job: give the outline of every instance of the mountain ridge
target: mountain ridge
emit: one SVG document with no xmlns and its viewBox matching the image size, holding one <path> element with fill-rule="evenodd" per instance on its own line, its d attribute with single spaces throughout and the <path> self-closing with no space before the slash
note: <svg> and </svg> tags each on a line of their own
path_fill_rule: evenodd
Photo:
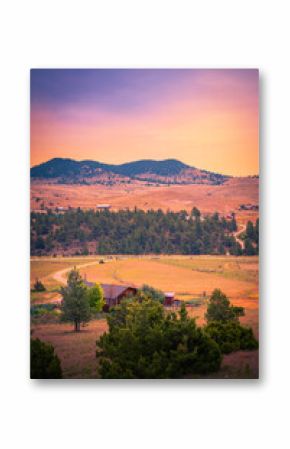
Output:
<svg viewBox="0 0 290 449">
<path fill-rule="evenodd" d="M 119 164 L 108 164 L 92 160 L 85 160 L 79 161 L 69 158 L 54 158 L 31 168 L 30 173 L 32 179 L 45 179 L 59 183 L 69 183 L 73 184 L 84 183 L 88 184 L 101 183 L 107 183 L 129 182 L 133 180 L 142 182 L 158 182 L 172 184 L 188 184 L 192 183 L 213 184 L 221 184 L 232 177 L 192 167 L 176 159 L 155 160 L 151 159 L 145 159 Z"/>
</svg>

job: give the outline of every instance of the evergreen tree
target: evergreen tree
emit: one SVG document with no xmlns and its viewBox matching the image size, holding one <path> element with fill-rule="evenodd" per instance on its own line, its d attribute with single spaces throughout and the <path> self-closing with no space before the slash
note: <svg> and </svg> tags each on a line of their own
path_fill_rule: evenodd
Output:
<svg viewBox="0 0 290 449">
<path fill-rule="evenodd" d="M 257 251 L 256 250 L 248 237 L 247 239 L 246 237 L 245 242 L 244 254 L 250 256 L 255 255 Z"/>
<path fill-rule="evenodd" d="M 80 324 L 85 323 L 89 321 L 91 317 L 91 312 L 89 298 L 87 288 L 84 284 L 82 279 L 79 273 L 75 268 L 68 274 L 68 279 L 67 286 L 61 288 L 61 294 L 63 298 L 61 303 L 62 317 L 61 317 L 63 321 L 73 322 L 75 331 L 80 331 Z"/>
<path fill-rule="evenodd" d="M 191 212 L 191 216 L 195 218 L 200 218 L 201 213 L 200 213 L 199 209 L 198 209 L 195 207 L 194 206 Z"/>
<path fill-rule="evenodd" d="M 255 236 L 255 231 L 253 223 L 250 221 L 247 222 L 246 231 L 246 238 L 251 239 L 249 240 L 254 240 Z"/>
<path fill-rule="evenodd" d="M 244 309 L 241 307 L 235 307 L 231 305 L 229 300 L 227 296 L 219 289 L 215 289 L 210 297 L 205 316 L 207 322 L 218 321 L 230 321 L 237 320 L 239 316 L 244 315 Z"/>
<path fill-rule="evenodd" d="M 30 360 L 31 366 L 30 371 L 31 379 L 58 379 L 62 378 L 62 372 L 59 357 L 54 353 L 54 349 L 52 345 L 41 341 L 37 338 L 38 339 L 31 339 L 30 352 Z"/>
<path fill-rule="evenodd" d="M 193 319 L 188 318 L 185 307 L 181 309 L 179 317 L 174 313 L 167 314 L 159 301 L 145 300 L 141 303 L 135 300 L 121 302 L 107 318 L 109 327 L 108 332 L 102 335 L 97 342 L 97 350 L 96 355 L 100 362 L 100 375 L 104 378 L 150 378 L 179 378 L 210 373 L 218 370 L 221 362 L 221 354 L 218 346 L 202 329 L 198 327 Z"/>
<path fill-rule="evenodd" d="M 38 279 L 37 278 L 34 284 L 33 289 L 33 290 L 37 292 L 41 292 L 46 291 L 46 289 L 43 283 Z"/>
<path fill-rule="evenodd" d="M 210 298 L 205 317 L 207 321 L 207 325 L 205 327 L 205 332 L 219 345 L 221 352 L 226 354 L 238 350 L 253 350 L 258 348 L 258 342 L 254 336 L 252 329 L 247 327 L 242 326 L 239 322 L 239 317 L 244 315 L 244 308 L 232 306 L 227 296 L 218 289 L 215 289 Z"/>
<path fill-rule="evenodd" d="M 198 208 L 193 208 L 190 217 L 185 211 L 175 212 L 167 212 L 150 210 L 145 212 L 136 208 L 134 211 L 122 210 L 117 212 L 111 211 L 90 211 L 72 210 L 62 214 L 31 214 L 31 254 L 36 255 L 49 254 L 58 249 L 64 250 L 76 246 L 78 254 L 88 254 L 89 248 L 94 247 L 97 254 L 148 254 L 152 253 L 181 254 L 240 254 L 240 247 L 235 245 L 236 240 L 233 234 L 236 230 L 236 222 L 234 217 L 230 220 L 226 220 L 217 213 L 201 217 Z M 255 250 L 247 247 L 247 254 L 251 255 L 258 253 L 258 222 L 254 225 L 249 222 L 245 236 Z M 94 245 L 89 245 L 90 241 Z"/>
</svg>

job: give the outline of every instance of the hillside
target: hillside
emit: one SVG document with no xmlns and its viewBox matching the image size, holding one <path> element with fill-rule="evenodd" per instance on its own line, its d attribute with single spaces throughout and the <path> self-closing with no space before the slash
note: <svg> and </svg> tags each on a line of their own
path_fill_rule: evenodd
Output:
<svg viewBox="0 0 290 449">
<path fill-rule="evenodd" d="M 220 185 L 230 178 L 227 176 L 189 166 L 175 159 L 169 159 L 160 161 L 152 160 L 143 160 L 135 161 L 118 165 L 107 164 L 91 160 L 77 161 L 71 159 L 55 158 L 31 168 L 31 177 L 33 181 L 46 181 L 50 183 L 65 184 L 109 184 L 130 183 L 134 181 L 145 183 L 178 184 L 197 184 Z"/>
</svg>

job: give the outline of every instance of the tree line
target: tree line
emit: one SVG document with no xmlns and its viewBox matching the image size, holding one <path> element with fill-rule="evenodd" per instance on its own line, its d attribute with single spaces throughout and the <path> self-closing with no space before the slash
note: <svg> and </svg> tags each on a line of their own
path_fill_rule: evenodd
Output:
<svg viewBox="0 0 290 449">
<path fill-rule="evenodd" d="M 45 214 L 31 212 L 31 255 L 50 255 L 75 248 L 75 255 L 94 253 L 95 254 L 184 254 L 226 254 L 239 255 L 251 253 L 256 253 L 257 246 L 253 245 L 252 236 L 247 236 L 244 251 L 233 235 L 237 228 L 237 224 L 235 218 L 228 220 L 216 213 L 202 217 L 200 211 L 195 207 L 189 215 L 186 211 L 175 212 L 158 210 L 143 211 L 136 208 L 132 210 L 122 210 L 115 212 L 107 210 L 101 211 L 75 209 L 60 213 L 49 212 Z M 256 234 L 258 232 L 258 225 L 253 225 Z M 253 251 L 247 248 L 253 246 Z"/>
</svg>

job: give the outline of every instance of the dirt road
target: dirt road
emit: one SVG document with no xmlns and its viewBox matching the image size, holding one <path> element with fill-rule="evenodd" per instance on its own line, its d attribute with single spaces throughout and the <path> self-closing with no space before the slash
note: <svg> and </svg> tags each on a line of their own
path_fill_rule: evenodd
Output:
<svg viewBox="0 0 290 449">
<path fill-rule="evenodd" d="M 67 273 L 72 270 L 72 267 L 68 267 L 68 268 L 63 269 L 56 272 L 51 275 L 51 277 L 55 279 L 58 282 L 65 285 L 67 282 Z M 77 270 L 78 269 L 83 268 L 88 266 L 97 264 L 98 262 L 96 259 L 95 261 L 83 264 L 76 265 Z"/>
<path fill-rule="evenodd" d="M 240 229 L 236 231 L 233 235 L 238 243 L 240 243 L 240 244 L 242 248 L 243 250 L 244 248 L 244 242 L 243 240 L 239 238 L 239 235 L 243 233 L 246 229 L 246 225 L 242 224 L 240 227 Z"/>
</svg>

